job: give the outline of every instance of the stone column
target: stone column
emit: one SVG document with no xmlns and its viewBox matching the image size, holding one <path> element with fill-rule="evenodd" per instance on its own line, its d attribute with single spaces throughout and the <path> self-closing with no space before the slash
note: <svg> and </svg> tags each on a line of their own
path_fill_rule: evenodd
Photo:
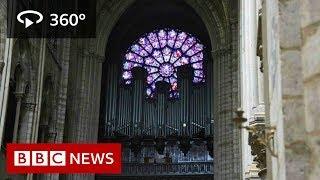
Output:
<svg viewBox="0 0 320 180">
<path fill-rule="evenodd" d="M 264 0 L 262 7 L 262 25 L 263 53 L 264 75 L 264 83 L 265 97 L 266 111 L 265 109 L 266 117 L 266 125 L 276 126 L 276 131 L 274 135 L 274 140 L 272 146 L 279 157 L 273 157 L 268 150 L 267 152 L 267 179 L 286 179 L 285 165 L 284 148 L 284 142 L 283 135 L 284 137 L 283 126 L 282 99 L 281 74 L 281 66 L 279 54 L 280 47 L 279 44 L 279 23 L 278 19 L 279 13 L 278 0 Z"/>
<path fill-rule="evenodd" d="M 102 64 L 104 57 L 99 56 L 95 54 L 87 52 L 82 52 L 78 51 L 78 54 L 70 60 L 70 72 L 72 72 L 69 77 L 70 87 L 69 85 L 68 99 L 69 99 L 67 108 L 68 114 L 67 121 L 67 137 L 65 141 L 75 143 L 96 143 L 98 139 L 98 133 L 100 105 L 101 78 L 102 72 Z M 66 176 L 66 179 L 75 179 L 79 180 L 84 179 L 94 179 L 94 174 L 71 174 Z"/>
<path fill-rule="evenodd" d="M 35 103 L 29 101 L 25 101 L 25 99 L 22 105 L 23 108 L 21 112 L 20 122 L 20 126 L 18 134 L 18 143 L 29 143 L 31 142 L 32 124 L 34 113 L 35 107 Z"/>
<path fill-rule="evenodd" d="M 254 120 L 254 114 L 253 110 L 256 104 L 257 94 L 258 94 L 257 81 L 256 77 L 258 76 L 256 67 L 257 67 L 256 49 L 257 37 L 256 29 L 257 25 L 256 18 L 256 1 L 248 0 L 241 0 L 240 13 L 240 75 L 241 103 L 241 107 L 244 111 L 244 117 L 248 119 L 248 121 L 242 125 L 248 126 L 250 122 Z M 248 131 L 244 129 L 241 130 L 242 142 L 242 176 L 249 179 L 255 177 L 245 177 L 245 173 L 250 171 L 251 166 L 253 158 L 251 155 L 251 149 L 248 143 Z"/>
<path fill-rule="evenodd" d="M 72 40 L 68 39 L 62 39 L 63 49 L 62 53 L 61 54 L 61 60 L 62 58 L 61 65 L 62 69 L 60 78 L 60 85 L 57 102 L 58 107 L 57 108 L 57 112 L 56 129 L 57 127 L 56 143 L 62 143 L 63 141 L 64 134 L 65 130 L 66 112 L 67 97 L 68 87 L 69 65 L 69 62 L 71 50 L 70 44 L 71 45 L 70 41 Z"/>
<path fill-rule="evenodd" d="M 215 164 L 214 169 L 215 179 L 239 179 L 242 173 L 241 168 L 240 131 L 233 121 L 234 111 L 239 105 L 238 92 L 239 94 L 238 79 L 239 73 L 238 75 L 237 41 L 235 41 L 234 44 L 219 48 L 213 51 L 214 63 L 216 73 L 215 84 L 215 110 L 214 133 L 214 154 Z M 237 32 L 237 25 L 233 24 L 233 36 L 238 37 Z M 228 167 L 226 168 L 227 163 Z"/>
<path fill-rule="evenodd" d="M 67 142 L 84 143 L 93 143 L 97 142 L 98 132 L 99 117 L 100 105 L 101 77 L 102 67 L 102 62 L 104 58 L 98 56 L 91 53 L 79 53 L 77 59 L 72 59 L 70 63 L 70 71 L 75 72 L 74 76 L 69 77 L 69 81 L 75 81 L 70 84 L 70 88 L 71 92 L 69 94 L 71 102 L 68 105 L 69 110 L 68 125 L 68 135 Z"/>
<path fill-rule="evenodd" d="M 37 73 L 36 96 L 35 94 L 35 106 L 34 113 L 31 126 L 30 128 L 31 130 L 30 139 L 30 143 L 37 143 L 38 138 L 38 134 L 40 118 L 41 107 L 43 88 L 43 84 L 44 68 L 46 57 L 46 52 L 47 48 L 46 43 L 46 39 L 41 39 L 40 41 L 39 50 L 40 48 Z M 33 174 L 27 174 L 27 180 L 32 180 L 33 178 Z"/>
<path fill-rule="evenodd" d="M 16 110 L 15 119 L 13 133 L 13 143 L 17 143 L 18 135 L 18 130 L 20 118 L 20 114 L 21 104 L 24 93 L 18 92 L 15 93 L 16 99 Z"/>
<path fill-rule="evenodd" d="M 10 74 L 11 70 L 12 55 L 13 39 L 6 39 L 4 55 L 4 67 L 1 75 L 0 96 L 0 146 L 2 146 L 3 133 L 5 131 L 3 130 L 5 121 L 7 105 L 9 89 Z"/>
<path fill-rule="evenodd" d="M 41 39 L 40 41 L 40 45 L 39 62 L 37 72 L 37 80 L 35 100 L 35 112 L 33 118 L 34 118 L 32 122 L 31 142 L 32 143 L 37 143 L 38 138 L 38 134 L 40 118 L 41 109 L 42 101 L 43 87 L 44 69 L 46 58 L 46 52 L 47 48 L 46 43 L 47 42 L 46 39 Z M 31 178 L 33 177 L 29 177 L 27 178 Z"/>
</svg>

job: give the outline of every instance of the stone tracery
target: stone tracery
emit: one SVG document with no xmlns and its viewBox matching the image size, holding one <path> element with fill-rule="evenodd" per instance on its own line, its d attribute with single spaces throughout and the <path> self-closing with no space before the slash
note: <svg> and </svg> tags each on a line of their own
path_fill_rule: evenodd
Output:
<svg viewBox="0 0 320 180">
<path fill-rule="evenodd" d="M 155 96 L 156 86 L 156 82 L 160 81 L 164 81 L 171 84 L 170 93 L 170 98 L 177 98 L 179 94 L 177 89 L 178 85 L 177 68 L 190 63 L 194 70 L 193 81 L 195 83 L 200 83 L 205 81 L 205 77 L 203 69 L 203 63 L 204 57 L 203 53 L 204 47 L 196 38 L 189 34 L 184 32 L 171 29 L 162 29 L 160 30 L 149 33 L 142 37 L 134 44 L 129 48 L 125 56 L 125 61 L 123 65 L 123 73 L 122 77 L 125 84 L 131 84 L 133 76 L 131 70 L 135 67 L 142 67 L 146 69 L 148 73 L 146 81 L 148 86 L 146 90 L 146 93 L 149 98 L 153 98 Z"/>
</svg>

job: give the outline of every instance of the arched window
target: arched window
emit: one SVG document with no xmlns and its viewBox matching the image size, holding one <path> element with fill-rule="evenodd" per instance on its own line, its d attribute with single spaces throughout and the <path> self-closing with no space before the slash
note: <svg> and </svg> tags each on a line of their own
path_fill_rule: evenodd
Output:
<svg viewBox="0 0 320 180">
<path fill-rule="evenodd" d="M 127 51 L 123 65 L 123 72 L 122 77 L 125 84 L 131 84 L 132 82 L 133 74 L 131 70 L 135 67 L 144 67 L 147 71 L 147 76 L 146 81 L 147 85 L 146 90 L 146 94 L 148 98 L 152 98 L 155 96 L 156 88 L 156 82 L 163 81 L 171 84 L 169 97 L 173 99 L 179 97 L 177 74 L 177 68 L 183 65 L 190 64 L 194 71 L 193 78 L 193 83 L 200 83 L 205 81 L 205 77 L 203 67 L 203 63 L 204 57 L 203 53 L 204 47 L 197 38 L 185 32 L 172 29 L 160 29 L 146 34 L 137 40 Z"/>
</svg>

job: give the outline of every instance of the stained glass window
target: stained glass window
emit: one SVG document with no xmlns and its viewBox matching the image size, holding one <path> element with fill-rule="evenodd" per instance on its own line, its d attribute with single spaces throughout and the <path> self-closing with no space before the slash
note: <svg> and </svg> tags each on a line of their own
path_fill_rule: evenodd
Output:
<svg viewBox="0 0 320 180">
<path fill-rule="evenodd" d="M 193 83 L 200 83 L 205 81 L 205 77 L 203 67 L 203 53 L 204 47 L 197 38 L 185 32 L 172 29 L 160 29 L 146 34 L 140 38 L 127 50 L 123 66 L 123 72 L 122 77 L 125 84 L 131 84 L 133 76 L 131 70 L 135 67 L 142 67 L 146 69 L 148 74 L 146 80 L 147 85 L 146 92 L 147 97 L 152 98 L 155 96 L 156 88 L 156 82 L 161 81 L 167 82 L 171 84 L 170 93 L 170 98 L 179 98 L 177 74 L 177 68 L 183 65 L 190 64 L 194 70 Z"/>
</svg>

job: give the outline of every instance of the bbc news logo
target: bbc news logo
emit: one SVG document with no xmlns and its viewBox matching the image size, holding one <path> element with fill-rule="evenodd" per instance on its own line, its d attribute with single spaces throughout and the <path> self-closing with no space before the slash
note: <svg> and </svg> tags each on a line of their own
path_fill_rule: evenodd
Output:
<svg viewBox="0 0 320 180">
<path fill-rule="evenodd" d="M 64 151 L 14 151 L 14 166 L 65 166 L 66 164 L 66 152 Z M 73 162 L 69 163 L 72 164 L 72 163 Z"/>
<path fill-rule="evenodd" d="M 115 174 L 121 174 L 121 144 L 115 144 L 109 143 L 111 144 L 7 144 L 7 171 L 12 174 L 41 173 L 92 173 Z"/>
</svg>

